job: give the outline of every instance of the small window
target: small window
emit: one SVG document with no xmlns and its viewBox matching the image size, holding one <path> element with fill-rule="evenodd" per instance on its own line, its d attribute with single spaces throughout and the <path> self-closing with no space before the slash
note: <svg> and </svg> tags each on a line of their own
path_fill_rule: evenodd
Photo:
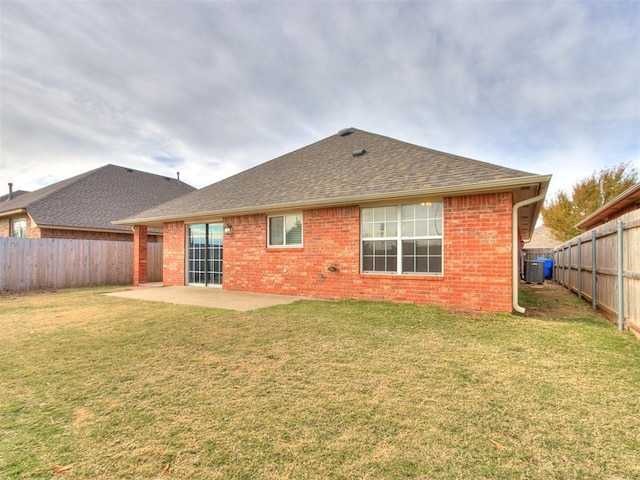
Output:
<svg viewBox="0 0 640 480">
<path fill-rule="evenodd" d="M 272 216 L 268 218 L 268 246 L 273 247 L 302 246 L 302 214 L 290 214 L 292 215 Z"/>
<path fill-rule="evenodd" d="M 11 219 L 11 236 L 13 237 L 26 238 L 27 221 L 27 217 L 19 217 Z"/>
</svg>

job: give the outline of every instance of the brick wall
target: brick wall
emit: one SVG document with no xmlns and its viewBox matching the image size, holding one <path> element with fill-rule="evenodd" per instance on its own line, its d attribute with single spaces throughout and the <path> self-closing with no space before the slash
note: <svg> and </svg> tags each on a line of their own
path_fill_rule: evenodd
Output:
<svg viewBox="0 0 640 480">
<path fill-rule="evenodd" d="M 138 285 L 142 283 L 146 283 L 148 278 L 148 270 L 147 233 L 148 230 L 146 226 L 141 226 L 137 225 L 134 227 L 133 240 L 133 284 Z"/>
<path fill-rule="evenodd" d="M 78 239 L 99 240 L 122 241 L 133 241 L 133 235 L 130 233 L 102 232 L 92 231 L 68 230 L 41 228 L 40 233 L 41 238 L 55 238 Z M 149 241 L 153 241 L 150 238 Z"/>
<path fill-rule="evenodd" d="M 120 241 L 124 241 L 133 242 L 133 233 L 103 232 L 98 231 L 68 230 L 56 229 L 40 228 L 40 234 L 41 238 L 57 238 L 78 239 L 97 240 Z M 147 243 L 162 243 L 162 235 L 152 234 L 148 234 L 147 239 Z"/>
<path fill-rule="evenodd" d="M 185 285 L 185 267 L 186 245 L 186 234 L 184 222 L 168 222 L 163 225 L 163 282 L 164 286 L 180 286 Z"/>
<path fill-rule="evenodd" d="M 307 210 L 303 212 L 303 248 L 266 248 L 266 215 L 255 215 L 224 218 L 224 222 L 233 225 L 233 234 L 224 238 L 224 289 L 296 295 L 324 298 L 353 298 L 440 305 L 504 312 L 511 312 L 511 194 L 506 193 L 444 198 L 444 276 L 432 276 L 360 274 L 360 209 L 356 206 Z M 168 228 L 165 224 L 165 279 L 167 276 L 167 251 L 180 252 L 179 258 L 171 258 L 175 272 L 180 268 L 174 284 L 184 285 L 184 224 L 178 228 L 180 241 L 175 240 L 175 248 L 168 248 Z M 338 272 L 329 272 L 326 267 L 337 266 Z"/>
<path fill-rule="evenodd" d="M 445 199 L 444 215 L 445 219 L 445 277 L 449 278 L 450 297 L 453 303 L 484 310 L 512 312 L 512 251 L 511 217 L 512 211 L 511 194 L 502 193 L 449 198 Z"/>
<path fill-rule="evenodd" d="M 9 237 L 11 229 L 10 230 L 11 220 L 8 218 L 0 218 L 0 237 Z"/>
<path fill-rule="evenodd" d="M 53 238 L 76 239 L 116 241 L 124 241 L 133 242 L 133 237 L 132 233 L 128 233 L 92 231 L 66 229 L 38 228 L 30 216 L 27 216 L 27 238 Z M 10 236 L 11 230 L 11 218 L 2 218 L 0 221 L 0 237 L 6 237 Z M 162 235 L 150 234 L 147 240 L 150 243 L 162 243 Z"/>
</svg>

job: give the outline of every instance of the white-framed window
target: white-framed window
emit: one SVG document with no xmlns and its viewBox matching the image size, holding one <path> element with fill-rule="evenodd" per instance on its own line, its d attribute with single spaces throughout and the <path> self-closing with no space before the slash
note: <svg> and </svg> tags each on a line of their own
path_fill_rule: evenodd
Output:
<svg viewBox="0 0 640 480">
<path fill-rule="evenodd" d="M 361 213 L 361 268 L 363 273 L 420 274 L 443 275 L 443 235 L 442 202 L 424 202 L 424 203 L 362 208 Z"/>
<path fill-rule="evenodd" d="M 268 247 L 301 247 L 303 242 L 303 217 L 301 212 L 294 214 L 268 216 Z"/>
<path fill-rule="evenodd" d="M 11 236 L 13 237 L 26 238 L 27 221 L 26 217 L 11 218 Z"/>
</svg>

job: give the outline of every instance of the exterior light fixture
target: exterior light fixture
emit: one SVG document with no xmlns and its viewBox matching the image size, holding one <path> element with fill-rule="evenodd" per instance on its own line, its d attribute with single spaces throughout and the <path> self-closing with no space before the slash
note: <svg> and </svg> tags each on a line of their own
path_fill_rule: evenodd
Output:
<svg viewBox="0 0 640 480">
<path fill-rule="evenodd" d="M 232 233 L 233 228 L 230 224 L 226 224 L 224 227 L 224 234 L 227 235 L 231 235 Z"/>
</svg>

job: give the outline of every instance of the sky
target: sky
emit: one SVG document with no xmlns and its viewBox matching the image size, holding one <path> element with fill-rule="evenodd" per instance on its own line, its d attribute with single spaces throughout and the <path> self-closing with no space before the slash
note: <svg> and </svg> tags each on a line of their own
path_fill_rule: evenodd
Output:
<svg viewBox="0 0 640 480">
<path fill-rule="evenodd" d="M 18 190 L 33 190 L 110 163 L 173 177 L 199 188 L 329 136 L 348 126 L 443 151 L 537 174 L 553 174 L 548 198 L 594 172 L 624 162 L 640 170 L 640 1 L 556 1 L 276 1 L 73 0 L 0 0 L 0 195 L 8 192 L 8 181 Z"/>
</svg>

